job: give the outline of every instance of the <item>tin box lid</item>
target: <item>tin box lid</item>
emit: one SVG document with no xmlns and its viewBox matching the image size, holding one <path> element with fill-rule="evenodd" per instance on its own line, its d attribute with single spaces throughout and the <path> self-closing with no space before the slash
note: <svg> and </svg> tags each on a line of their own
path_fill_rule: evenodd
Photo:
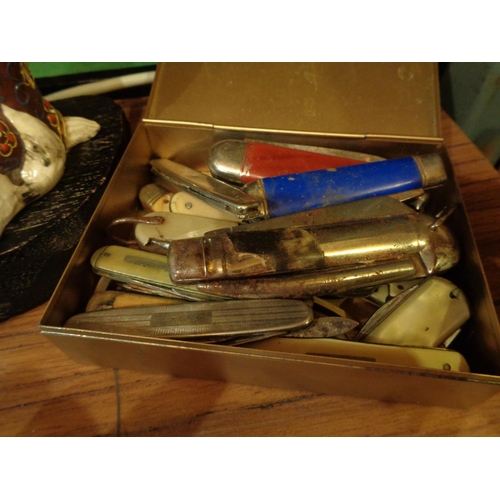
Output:
<svg viewBox="0 0 500 500">
<path fill-rule="evenodd" d="M 162 122 L 230 129 L 277 130 L 285 132 L 383 137 L 404 137 L 435 141 L 440 138 L 440 108 L 437 63 L 391 63 L 159 63 L 145 122 L 154 123 Z"/>
</svg>

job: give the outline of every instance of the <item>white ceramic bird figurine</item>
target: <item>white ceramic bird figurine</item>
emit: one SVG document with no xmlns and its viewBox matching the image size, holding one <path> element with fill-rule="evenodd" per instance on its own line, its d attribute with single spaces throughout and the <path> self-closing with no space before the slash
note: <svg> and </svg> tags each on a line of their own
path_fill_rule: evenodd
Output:
<svg viewBox="0 0 500 500">
<path fill-rule="evenodd" d="M 0 63 L 0 236 L 13 217 L 28 204 L 44 195 L 54 187 L 63 175 L 67 151 L 76 144 L 89 140 L 97 134 L 100 128 L 97 122 L 79 117 L 64 117 L 46 100 L 42 96 L 35 83 L 26 63 Z"/>
</svg>

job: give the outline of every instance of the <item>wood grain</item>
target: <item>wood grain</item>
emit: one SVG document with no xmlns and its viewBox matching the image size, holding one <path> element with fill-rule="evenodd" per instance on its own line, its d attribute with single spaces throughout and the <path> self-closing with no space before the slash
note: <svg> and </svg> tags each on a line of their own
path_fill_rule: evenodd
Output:
<svg viewBox="0 0 500 500">
<path fill-rule="evenodd" d="M 0 435 L 9 436 L 332 436 L 500 436 L 500 394 L 477 406 L 466 410 L 388 403 L 353 398 L 188 379 L 79 365 L 69 359 L 37 331 L 45 305 L 12 318 L 0 324 Z M 497 310 L 500 314 L 500 176 L 447 115 L 443 115 L 443 133 L 464 199 Z M 119 101 L 134 126 L 144 113 L 145 100 Z"/>
</svg>

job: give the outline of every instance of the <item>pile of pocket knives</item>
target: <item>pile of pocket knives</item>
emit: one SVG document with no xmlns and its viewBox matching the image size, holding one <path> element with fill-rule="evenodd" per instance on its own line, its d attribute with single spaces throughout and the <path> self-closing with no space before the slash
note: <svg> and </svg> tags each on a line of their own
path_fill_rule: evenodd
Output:
<svg viewBox="0 0 500 500">
<path fill-rule="evenodd" d="M 467 362 L 449 346 L 470 316 L 468 301 L 458 286 L 440 276 L 459 262 L 459 244 L 444 222 L 456 207 L 443 205 L 437 213 L 425 213 L 447 178 L 442 158 L 437 154 L 390 159 L 357 152 L 284 144 L 228 140 L 216 143 L 208 154 L 206 171 L 197 170 L 167 159 L 151 159 L 151 183 L 140 187 L 138 198 L 144 210 L 137 217 L 114 220 L 109 229 L 112 236 L 119 225 L 130 225 L 131 238 L 95 250 L 91 260 L 92 268 L 102 279 L 85 312 L 71 317 L 66 326 L 86 330 L 111 332 L 119 336 L 150 337 L 201 342 L 285 352 L 449 370 L 468 371 Z"/>
</svg>

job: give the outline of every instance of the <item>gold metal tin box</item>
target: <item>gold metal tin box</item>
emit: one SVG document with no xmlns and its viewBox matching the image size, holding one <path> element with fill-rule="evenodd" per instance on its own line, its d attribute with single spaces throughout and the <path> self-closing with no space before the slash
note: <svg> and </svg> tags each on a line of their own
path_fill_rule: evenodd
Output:
<svg viewBox="0 0 500 500">
<path fill-rule="evenodd" d="M 500 389 L 500 328 L 462 202 L 440 134 L 440 108 L 436 65 L 425 63 L 163 63 L 158 67 L 146 118 L 139 126 L 57 288 L 42 319 L 40 331 L 76 361 L 110 367 L 165 373 L 178 376 L 373 398 L 382 400 L 468 407 L 489 397 Z M 192 167 L 204 164 L 210 146 L 225 138 L 267 140 L 365 151 L 387 157 L 440 152 L 447 166 L 449 179 L 441 195 L 448 202 L 458 202 L 458 207 L 449 220 L 449 226 L 459 239 L 462 253 L 460 264 L 449 273 L 450 279 L 464 291 L 470 302 L 472 316 L 459 336 L 459 349 L 470 365 L 471 373 L 407 367 L 368 361 L 284 353 L 183 341 L 134 337 L 126 338 L 103 332 L 85 333 L 64 326 L 69 317 L 83 311 L 99 280 L 90 267 L 90 257 L 95 250 L 111 242 L 106 229 L 115 218 L 135 215 L 139 209 L 138 192 L 150 179 L 149 160 L 154 157 L 168 158 Z"/>
</svg>

